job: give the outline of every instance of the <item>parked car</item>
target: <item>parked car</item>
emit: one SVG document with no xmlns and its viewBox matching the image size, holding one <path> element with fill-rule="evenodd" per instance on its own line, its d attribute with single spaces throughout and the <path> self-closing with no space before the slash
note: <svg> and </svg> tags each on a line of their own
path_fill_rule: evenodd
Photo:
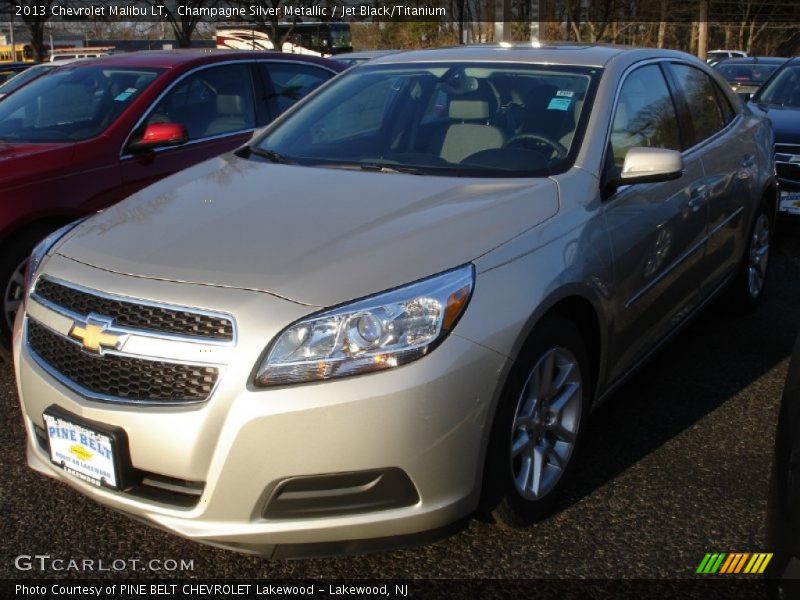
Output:
<svg viewBox="0 0 800 600">
<path fill-rule="evenodd" d="M 23 86 L 63 65 L 72 63 L 79 59 L 61 61 L 57 64 L 51 63 L 42 63 L 34 65 L 5 81 L 0 87 L 0 99 L 2 99 Z"/>
<path fill-rule="evenodd" d="M 380 548 L 437 536 L 476 510 L 509 526 L 523 526 L 548 514 L 574 469 L 591 411 L 698 311 L 724 291 L 730 310 L 753 310 L 764 294 L 776 195 L 771 130 L 766 120 L 753 116 L 702 61 L 678 51 L 576 45 L 535 47 L 458 47 L 393 54 L 351 69 L 305 100 L 240 149 L 174 174 L 86 221 L 66 226 L 36 247 L 28 269 L 25 306 L 15 321 L 14 354 L 31 467 L 109 506 L 200 542 L 278 557 Z"/>
<path fill-rule="evenodd" d="M 342 63 L 348 67 L 354 66 L 368 61 L 381 56 L 384 56 L 398 52 L 397 50 L 372 50 L 370 51 L 363 51 L 342 53 L 331 57 L 331 60 Z"/>
<path fill-rule="evenodd" d="M 65 66 L 28 84 L 0 102 L 0 277 L 4 311 L 0 320 L 0 348 L 9 349 L 12 318 L 22 299 L 21 284 L 28 255 L 38 241 L 65 223 L 108 206 L 160 178 L 241 145 L 251 137 L 255 129 L 263 126 L 314 88 L 344 69 L 343 65 L 322 59 L 269 52 L 229 52 L 157 51 L 89 59 Z"/>
<path fill-rule="evenodd" d="M 772 124 L 775 138 L 775 157 L 777 174 L 780 186 L 780 214 L 784 221 L 794 224 L 800 223 L 800 58 L 796 57 L 788 61 L 778 69 L 754 96 L 750 105 L 758 114 L 768 117 Z"/>
<path fill-rule="evenodd" d="M 776 69 L 788 60 L 784 58 L 762 57 L 748 57 L 746 58 L 733 58 L 715 64 L 714 68 L 724 77 L 734 91 L 746 102 L 757 91 Z"/>
<path fill-rule="evenodd" d="M 0 63 L 0 85 L 32 66 L 30 63 L 18 62 L 16 63 Z"/>
<path fill-rule="evenodd" d="M 748 56 L 747 52 L 738 50 L 729 50 L 721 49 L 719 50 L 711 50 L 706 53 L 706 61 L 709 66 L 712 66 L 721 61 L 732 58 L 742 58 Z"/>
<path fill-rule="evenodd" d="M 767 576 L 770 580 L 772 597 L 781 600 L 800 597 L 800 338 L 798 338 L 789 367 L 780 406 L 770 484 L 767 517 L 767 546 L 774 555 L 768 567 Z"/>
</svg>

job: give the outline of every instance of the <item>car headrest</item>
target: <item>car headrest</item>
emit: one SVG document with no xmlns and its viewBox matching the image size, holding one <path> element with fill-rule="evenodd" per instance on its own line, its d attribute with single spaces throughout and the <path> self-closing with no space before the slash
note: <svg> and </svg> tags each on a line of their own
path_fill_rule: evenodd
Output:
<svg viewBox="0 0 800 600">
<path fill-rule="evenodd" d="M 240 95 L 218 94 L 216 101 L 218 114 L 234 115 L 242 114 L 243 110 L 242 105 L 242 98 Z"/>
<path fill-rule="evenodd" d="M 459 120 L 485 120 L 489 118 L 489 103 L 485 101 L 465 100 L 451 100 L 449 107 L 449 118 Z"/>
</svg>

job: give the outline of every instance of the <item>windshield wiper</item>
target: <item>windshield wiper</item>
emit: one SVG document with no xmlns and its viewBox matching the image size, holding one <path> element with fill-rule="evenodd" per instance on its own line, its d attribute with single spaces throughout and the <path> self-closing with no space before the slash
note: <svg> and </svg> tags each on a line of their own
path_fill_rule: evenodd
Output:
<svg viewBox="0 0 800 600">
<path fill-rule="evenodd" d="M 285 156 L 275 151 L 261 148 L 257 146 L 247 146 L 249 153 L 265 158 L 273 163 L 284 164 L 295 164 L 294 162 Z"/>
<path fill-rule="evenodd" d="M 369 163 L 351 162 L 331 162 L 329 163 L 323 162 L 313 163 L 313 166 L 319 167 L 350 170 L 356 170 L 380 173 L 395 173 L 419 175 L 425 174 L 425 168 L 401 165 L 367 162 Z"/>
</svg>

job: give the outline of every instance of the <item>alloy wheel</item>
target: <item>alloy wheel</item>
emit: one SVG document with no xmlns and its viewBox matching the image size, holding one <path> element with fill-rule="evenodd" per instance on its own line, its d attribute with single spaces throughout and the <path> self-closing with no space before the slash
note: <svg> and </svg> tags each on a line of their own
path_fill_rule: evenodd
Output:
<svg viewBox="0 0 800 600">
<path fill-rule="evenodd" d="M 9 331 L 12 327 L 16 312 L 23 300 L 24 288 L 24 277 L 28 260 L 26 257 L 13 271 L 10 278 L 5 287 L 3 298 L 3 318 L 5 318 Z"/>
<path fill-rule="evenodd" d="M 512 473 L 518 493 L 527 500 L 538 500 L 547 495 L 555 486 L 566 468 L 574 449 L 580 424 L 582 408 L 582 378 L 578 361 L 570 351 L 564 348 L 554 348 L 546 352 L 533 367 L 523 388 L 517 403 L 512 428 L 510 454 Z"/>
<path fill-rule="evenodd" d="M 748 291 L 753 298 L 757 298 L 763 289 L 765 281 L 769 254 L 770 234 L 769 219 L 765 213 L 761 213 L 758 217 L 754 227 L 750 244 L 747 279 L 748 283 Z"/>
</svg>

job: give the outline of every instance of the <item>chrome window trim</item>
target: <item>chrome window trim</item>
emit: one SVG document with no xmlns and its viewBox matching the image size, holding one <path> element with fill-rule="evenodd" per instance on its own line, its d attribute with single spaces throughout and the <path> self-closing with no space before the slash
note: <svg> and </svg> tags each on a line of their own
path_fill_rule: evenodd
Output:
<svg viewBox="0 0 800 600">
<path fill-rule="evenodd" d="M 621 75 L 615 91 L 610 118 L 608 122 L 603 149 L 602 160 L 600 164 L 600 178 L 602 178 L 606 163 L 609 143 L 617 110 L 619 97 L 621 93 L 621 89 L 625 82 L 632 72 L 639 68 L 653 64 L 668 63 L 676 63 L 685 65 L 699 70 L 708 76 L 701 68 L 681 58 L 665 57 L 658 57 L 638 61 L 627 67 Z M 732 107 L 735 113 L 735 117 L 721 129 L 712 135 L 680 151 L 684 157 L 688 157 L 710 142 L 723 135 L 736 124 L 743 120 L 743 112 Z M 679 109 L 675 105 L 676 119 L 680 121 Z M 669 81 L 664 77 L 665 84 L 670 88 Z"/>
<path fill-rule="evenodd" d="M 329 80 L 336 76 L 338 72 L 326 66 L 311 62 L 287 59 L 279 59 L 254 58 L 250 59 L 236 59 L 216 62 L 197 66 L 180 75 L 161 92 L 137 121 L 129 132 L 119 150 L 119 160 L 128 160 L 139 155 L 124 152 L 128 145 L 134 133 L 150 115 L 161 100 L 176 86 L 187 77 L 203 70 L 216 67 L 235 64 L 277 63 L 288 64 L 298 64 L 316 67 L 329 72 L 333 75 Z M 179 146 L 156 149 L 155 152 L 178 149 L 194 144 L 255 131 L 260 128 L 256 127 L 199 138 L 192 140 Z M 254 104 L 257 100 L 254 86 L 251 79 L 251 88 Z"/>
<path fill-rule="evenodd" d="M 183 400 L 179 401 L 163 400 L 134 400 L 112 396 L 91 391 L 63 375 L 34 351 L 29 343 L 28 323 L 31 318 L 26 315 L 23 324 L 23 337 L 25 349 L 36 364 L 55 380 L 68 389 L 87 399 L 99 402 L 118 405 L 153 406 L 175 406 L 194 405 L 208 402 L 216 392 L 225 373 L 225 365 L 220 365 L 174 360 L 167 360 L 160 358 L 129 354 L 110 350 L 106 350 L 104 354 L 157 362 L 164 362 L 200 367 L 213 367 L 217 369 L 217 377 L 213 387 L 205 398 L 201 400 Z M 37 324 L 47 329 L 56 335 L 80 348 L 80 344 L 75 340 L 61 334 L 40 321 L 36 320 Z"/>
<path fill-rule="evenodd" d="M 100 291 L 44 274 L 38 277 L 34 283 L 30 295 L 36 302 L 65 317 L 84 321 L 88 316 L 75 313 L 40 296 L 36 292 L 36 286 L 41 279 L 88 294 L 114 301 L 200 315 L 227 320 L 231 324 L 232 332 L 232 339 L 210 338 L 168 333 L 120 326 L 115 323 L 114 330 L 138 336 L 174 341 L 194 343 L 212 346 L 234 347 L 238 339 L 238 332 L 235 318 L 229 313 L 135 298 L 128 296 Z M 110 318 L 110 315 L 101 315 Z"/>
</svg>

